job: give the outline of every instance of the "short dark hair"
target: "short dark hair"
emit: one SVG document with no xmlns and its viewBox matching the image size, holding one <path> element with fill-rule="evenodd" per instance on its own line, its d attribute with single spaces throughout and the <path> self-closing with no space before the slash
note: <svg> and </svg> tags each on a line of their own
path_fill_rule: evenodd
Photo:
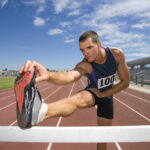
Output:
<svg viewBox="0 0 150 150">
<path fill-rule="evenodd" d="M 93 42 L 94 43 L 98 44 L 96 43 L 100 42 L 100 40 L 98 34 L 94 31 L 92 31 L 88 30 L 90 31 L 86 31 L 80 35 L 79 40 L 79 42 L 84 42 L 87 38 L 91 37 Z"/>
</svg>

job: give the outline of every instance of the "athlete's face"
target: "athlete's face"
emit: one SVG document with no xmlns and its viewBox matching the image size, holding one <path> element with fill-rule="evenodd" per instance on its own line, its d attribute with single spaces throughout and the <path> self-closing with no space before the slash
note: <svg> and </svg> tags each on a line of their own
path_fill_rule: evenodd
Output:
<svg viewBox="0 0 150 150">
<path fill-rule="evenodd" d="M 96 59 L 98 53 L 99 47 L 99 45 L 95 43 L 93 43 L 92 38 L 89 38 L 83 42 L 79 42 L 79 46 L 81 51 L 85 58 L 88 62 L 94 62 Z"/>
</svg>

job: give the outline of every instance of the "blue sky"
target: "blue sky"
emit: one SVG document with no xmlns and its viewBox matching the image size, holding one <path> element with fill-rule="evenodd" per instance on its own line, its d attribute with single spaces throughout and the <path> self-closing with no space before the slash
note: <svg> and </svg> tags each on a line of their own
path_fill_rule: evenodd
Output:
<svg viewBox="0 0 150 150">
<path fill-rule="evenodd" d="M 73 69 L 76 64 L 83 59 L 83 57 L 79 49 L 78 38 L 83 31 L 87 30 L 94 30 L 99 34 L 103 47 L 107 47 L 112 46 L 121 48 L 124 52 L 126 57 L 126 61 L 137 59 L 150 56 L 150 0 L 83 0 L 85 1 L 77 0 L 0 0 L 0 70 L 5 68 L 12 69 L 19 69 L 27 59 L 37 61 L 50 69 L 62 70 L 65 69 Z"/>
</svg>

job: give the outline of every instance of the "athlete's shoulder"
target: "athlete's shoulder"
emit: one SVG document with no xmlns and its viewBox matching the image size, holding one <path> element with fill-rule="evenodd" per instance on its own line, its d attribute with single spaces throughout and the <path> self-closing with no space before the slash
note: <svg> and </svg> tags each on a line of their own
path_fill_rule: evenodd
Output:
<svg viewBox="0 0 150 150">
<path fill-rule="evenodd" d="M 120 61 L 125 61 L 125 56 L 123 50 L 119 48 L 113 47 L 109 47 L 109 48 L 111 51 L 117 62 L 118 63 L 122 62 Z"/>
<path fill-rule="evenodd" d="M 87 61 L 85 60 L 87 59 L 84 59 L 76 65 L 75 70 L 81 69 L 85 71 L 87 73 L 85 74 L 90 74 L 92 72 L 92 68 L 91 64 Z"/>
<path fill-rule="evenodd" d="M 123 50 L 119 48 L 113 47 L 109 47 L 109 48 L 113 54 L 113 55 L 117 55 L 120 56 L 124 55 Z"/>
</svg>

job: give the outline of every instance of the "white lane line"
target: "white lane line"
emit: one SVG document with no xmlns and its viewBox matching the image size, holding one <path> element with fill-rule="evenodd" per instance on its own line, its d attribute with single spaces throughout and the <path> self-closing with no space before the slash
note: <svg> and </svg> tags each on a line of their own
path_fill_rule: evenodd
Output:
<svg viewBox="0 0 150 150">
<path fill-rule="evenodd" d="M 13 126 L 16 122 L 17 124 L 17 120 L 16 120 L 9 125 L 9 126 Z"/>
<path fill-rule="evenodd" d="M 41 84 L 36 84 L 37 88 L 41 88 L 46 87 L 49 85 L 45 85 L 43 82 L 41 86 Z M 50 85 L 51 85 L 51 84 L 50 83 Z"/>
<path fill-rule="evenodd" d="M 0 97 L 5 94 L 8 94 L 6 95 L 14 93 L 14 91 L 10 91 L 6 92 L 0 93 Z"/>
<path fill-rule="evenodd" d="M 71 94 L 73 90 L 75 83 L 73 83 L 72 87 L 68 96 L 68 97 L 72 95 Z M 60 117 L 58 122 L 57 123 L 56 127 L 58 127 L 59 126 L 62 119 L 62 117 Z"/>
<path fill-rule="evenodd" d="M 53 92 L 49 95 L 47 97 L 43 98 L 45 102 L 45 100 L 46 100 L 54 94 L 59 90 L 65 86 L 60 86 L 62 87 L 59 87 Z"/>
<path fill-rule="evenodd" d="M 55 93 L 61 88 L 63 87 L 63 86 L 58 88 L 48 96 L 46 98 L 42 98 L 45 100 L 49 97 Z M 14 102 L 4 107 L 0 108 L 0 111 L 11 106 L 12 105 L 16 103 L 17 102 Z M 45 88 L 46 91 L 48 88 Z M 10 97 L 12 96 L 9 96 L 6 98 Z M 1 101 L 1 100 L 0 99 L 0 101 Z"/>
<path fill-rule="evenodd" d="M 0 108 L 0 111 L 9 107 L 16 103 L 17 102 L 14 102 L 4 107 Z"/>
<path fill-rule="evenodd" d="M 131 110 L 143 118 L 149 122 L 150 122 L 150 119 L 146 117 L 134 109 L 132 108 L 128 105 L 121 101 L 115 97 L 113 98 L 115 99 L 119 102 L 125 106 L 129 109 Z"/>
<path fill-rule="evenodd" d="M 134 95 L 126 92 L 124 91 L 120 92 L 123 93 L 124 93 L 131 96 L 141 100 L 145 102 L 150 103 L 150 101 L 147 100 Z"/>
<path fill-rule="evenodd" d="M 50 88 L 55 87 L 53 86 L 47 86 L 49 87 L 45 87 L 45 88 L 40 90 L 39 88 L 40 93 Z"/>
<path fill-rule="evenodd" d="M 59 117 L 59 119 L 57 123 L 56 127 L 59 127 L 60 123 L 61 123 L 62 117 Z M 68 97 L 71 96 L 73 88 L 74 88 L 75 82 L 74 82 L 71 89 L 69 94 Z M 49 143 L 47 149 L 48 150 L 50 150 L 52 146 L 53 143 Z"/>
<path fill-rule="evenodd" d="M 15 95 L 16 94 L 11 94 L 13 95 L 10 95 L 6 97 L 0 98 L 0 101 L 4 101 L 2 100 L 6 99 L 10 97 L 14 97 Z"/>
<path fill-rule="evenodd" d="M 122 150 L 122 149 L 118 142 L 115 143 L 115 144 L 118 150 Z"/>
<path fill-rule="evenodd" d="M 10 95 L 6 97 L 0 98 L 0 101 L 2 101 L 8 98 L 16 96 L 14 95 L 16 94 L 11 94 L 13 95 Z M 40 91 L 39 89 L 40 93 L 48 89 L 53 87 L 54 86 L 50 86 L 48 87 L 47 87 L 41 90 Z"/>
<path fill-rule="evenodd" d="M 122 149 L 118 142 L 115 143 L 115 144 L 118 150 L 122 150 Z M 81 78 L 81 81 L 84 88 L 86 86 L 82 80 Z M 97 109 L 97 105 L 95 105 L 96 110 Z"/>
</svg>

